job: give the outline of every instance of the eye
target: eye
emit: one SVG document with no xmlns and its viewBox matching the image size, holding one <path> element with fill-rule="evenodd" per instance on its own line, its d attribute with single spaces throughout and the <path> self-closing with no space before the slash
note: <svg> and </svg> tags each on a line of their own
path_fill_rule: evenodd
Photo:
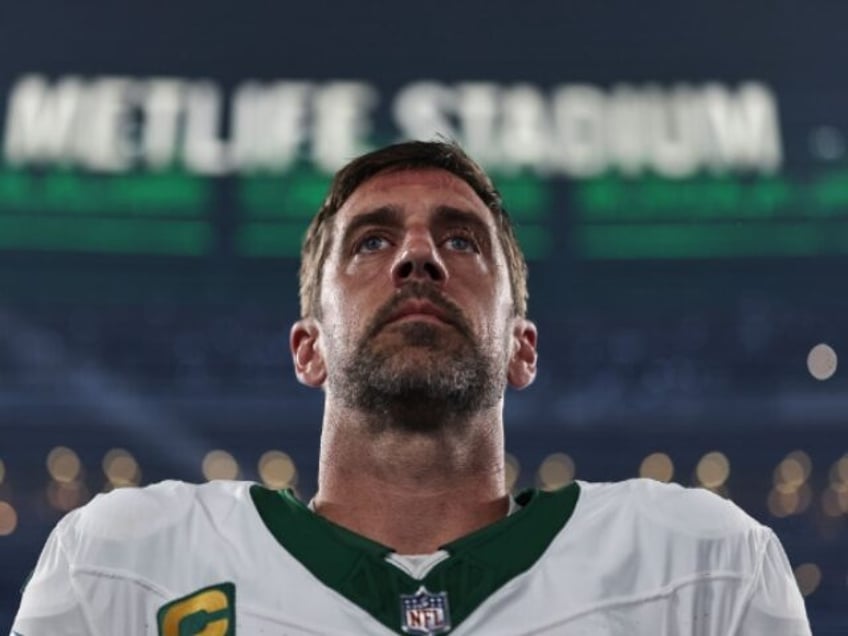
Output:
<svg viewBox="0 0 848 636">
<path fill-rule="evenodd" d="M 376 235 L 368 235 L 358 242 L 356 249 L 357 253 L 366 253 L 379 251 L 388 245 L 388 240 L 382 236 Z"/>
<path fill-rule="evenodd" d="M 476 242 L 472 236 L 464 233 L 449 235 L 443 243 L 450 249 L 454 251 L 465 252 L 475 252 L 479 251 Z"/>
</svg>

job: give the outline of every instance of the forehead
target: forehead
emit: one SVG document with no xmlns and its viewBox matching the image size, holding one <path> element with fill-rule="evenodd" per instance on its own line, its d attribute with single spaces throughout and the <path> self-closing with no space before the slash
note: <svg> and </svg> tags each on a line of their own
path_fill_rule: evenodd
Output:
<svg viewBox="0 0 848 636">
<path fill-rule="evenodd" d="M 348 198 L 338 212 L 339 221 L 343 224 L 358 214 L 366 212 L 378 207 L 391 206 L 401 208 L 448 206 L 477 213 L 487 222 L 491 222 L 491 215 L 487 207 L 469 184 L 462 179 L 445 170 L 433 168 L 407 169 L 380 173 L 361 184 Z"/>
</svg>

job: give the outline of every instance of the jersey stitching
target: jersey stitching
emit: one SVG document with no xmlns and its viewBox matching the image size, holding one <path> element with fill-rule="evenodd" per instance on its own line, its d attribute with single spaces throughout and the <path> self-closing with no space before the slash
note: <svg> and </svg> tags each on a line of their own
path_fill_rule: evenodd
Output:
<svg viewBox="0 0 848 636">
<path fill-rule="evenodd" d="M 600 610 L 647 601 L 661 599 L 670 595 L 680 588 L 705 580 L 711 581 L 724 580 L 744 580 L 746 577 L 735 572 L 716 571 L 712 572 L 697 573 L 681 579 L 667 585 L 652 593 L 599 602 L 586 608 L 581 609 L 570 615 L 556 620 L 536 628 L 532 631 L 527 632 L 527 634 L 542 633 L 551 628 L 571 621 L 579 617 L 587 615 Z"/>
<path fill-rule="evenodd" d="M 302 623 L 295 623 L 285 620 L 276 614 L 268 611 L 260 609 L 245 603 L 239 604 L 239 611 L 242 616 L 249 615 L 267 620 L 281 626 L 286 626 L 303 630 L 308 630 L 303 633 L 313 634 L 316 636 L 349 636 L 350 632 L 345 628 L 340 628 L 346 631 L 327 631 L 326 627 L 322 626 L 319 631 L 315 631 L 309 626 L 304 627 Z M 376 626 L 385 630 L 386 635 L 394 633 L 366 612 L 353 603 L 330 588 L 326 588 L 334 593 L 349 607 L 351 606 L 363 612 L 366 618 L 374 624 L 368 627 Z"/>
<path fill-rule="evenodd" d="M 209 503 L 199 496 L 199 489 L 196 489 L 193 494 L 193 499 L 192 503 L 197 506 L 207 522 L 209 527 L 214 529 L 216 536 L 229 545 L 237 550 L 239 546 L 236 543 L 229 535 L 229 533 L 223 531 L 220 521 L 221 515 L 213 513 L 210 508 Z M 237 514 L 241 511 L 237 508 L 246 501 L 250 503 L 250 498 L 243 495 L 248 491 L 253 482 L 243 482 L 237 482 L 237 487 L 233 489 L 232 493 L 226 493 L 233 495 L 232 500 L 226 514 L 227 518 L 231 515 L 235 509 Z"/>
<path fill-rule="evenodd" d="M 419 581 L 424 579 L 430 572 L 433 568 L 446 559 L 450 558 L 450 554 L 445 550 L 441 550 L 430 556 L 430 560 L 426 562 L 424 566 L 419 568 L 412 567 L 403 559 L 403 555 L 397 555 L 393 553 L 386 556 L 385 560 L 392 565 L 405 572 L 411 577 Z"/>
<path fill-rule="evenodd" d="M 765 528 L 767 530 L 765 540 L 761 541 L 758 547 L 758 556 L 753 574 L 743 595 L 743 600 L 732 619 L 728 633 L 732 636 L 736 634 L 741 625 L 742 619 L 746 610 L 752 601 L 757 581 L 760 579 L 764 565 L 765 557 L 768 546 L 774 537 L 774 533 L 769 529 Z"/>
<path fill-rule="evenodd" d="M 175 594 L 145 578 L 128 571 L 108 568 L 102 568 L 90 566 L 72 566 L 70 569 L 72 574 L 76 573 L 93 575 L 102 578 L 116 579 L 125 580 L 140 586 L 151 592 L 160 596 L 163 600 L 167 600 Z"/>
<path fill-rule="evenodd" d="M 68 564 L 68 575 L 70 586 L 77 601 L 82 616 L 90 633 L 95 636 L 100 633 L 95 628 L 95 624 L 84 602 L 72 575 L 74 570 L 69 557 L 71 553 L 66 547 L 67 534 L 69 533 L 67 526 L 81 514 L 75 510 L 62 521 L 66 524 L 63 532 L 57 534 L 57 541 L 59 549 L 63 554 Z"/>
<path fill-rule="evenodd" d="M 553 551 L 559 543 L 570 541 L 570 535 L 562 529 L 561 529 L 549 544 L 538 559 L 526 570 L 506 583 L 498 590 L 479 605 L 469 616 L 485 613 L 489 604 L 497 602 L 493 597 L 518 585 L 520 581 L 529 576 L 539 569 L 543 568 L 546 555 Z M 569 518 L 569 522 L 573 522 L 579 519 L 583 508 L 587 505 L 585 493 L 589 488 L 584 491 L 584 485 L 593 486 L 580 480 L 575 480 L 582 495 L 578 497 L 571 514 Z M 462 629 L 461 625 L 457 628 Z"/>
<path fill-rule="evenodd" d="M 165 600 L 175 596 L 174 592 L 169 591 L 144 578 L 125 571 L 107 568 L 99 568 L 88 566 L 70 567 L 71 574 L 86 574 L 102 578 L 123 580 L 140 586 L 150 592 L 157 594 Z M 262 618 L 278 624 L 303 629 L 303 625 L 288 622 L 272 613 L 262 611 L 247 603 L 240 603 L 239 612 Z M 325 631 L 311 633 L 318 634 L 329 634 Z M 382 623 L 376 622 L 382 627 Z M 354 607 L 360 608 L 353 603 Z M 91 622 L 87 619 L 90 627 Z"/>
<path fill-rule="evenodd" d="M 304 574 L 306 574 L 326 592 L 330 594 L 344 607 L 345 611 L 359 614 L 369 622 L 368 627 L 373 630 L 374 627 L 384 629 L 386 636 L 397 633 L 390 629 L 364 609 L 356 603 L 352 601 L 332 587 L 327 585 L 312 575 L 306 567 L 301 564 L 295 559 L 292 560 L 302 569 Z M 251 612 L 256 616 L 271 620 L 278 620 L 275 615 L 269 612 L 257 609 L 251 606 L 240 605 L 241 608 L 249 607 Z M 326 627 L 322 627 L 322 631 L 314 633 L 324 636 L 349 636 L 350 631 L 338 631 L 329 632 Z"/>
</svg>

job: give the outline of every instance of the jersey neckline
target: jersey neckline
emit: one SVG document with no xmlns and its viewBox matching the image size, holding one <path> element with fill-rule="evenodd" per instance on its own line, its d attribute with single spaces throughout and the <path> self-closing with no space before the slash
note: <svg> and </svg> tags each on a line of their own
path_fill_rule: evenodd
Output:
<svg viewBox="0 0 848 636">
<path fill-rule="evenodd" d="M 532 489 L 520 493 L 515 500 L 523 507 L 513 514 L 442 546 L 450 556 L 437 564 L 421 579 L 417 579 L 386 561 L 386 556 L 393 552 L 391 548 L 338 525 L 313 512 L 289 490 L 277 491 L 254 485 L 250 488 L 250 495 L 262 521 L 279 544 L 319 580 L 361 608 L 392 631 L 402 635 L 401 595 L 414 595 L 423 587 L 430 593 L 447 593 L 450 602 L 451 630 L 455 628 L 495 591 L 536 563 L 572 515 L 580 492 L 580 486 L 575 482 L 559 490 L 548 492 Z"/>
</svg>

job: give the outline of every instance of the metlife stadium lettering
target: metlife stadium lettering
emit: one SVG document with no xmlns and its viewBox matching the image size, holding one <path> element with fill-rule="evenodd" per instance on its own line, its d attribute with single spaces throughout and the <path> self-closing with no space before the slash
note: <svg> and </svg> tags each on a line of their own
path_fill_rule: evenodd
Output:
<svg viewBox="0 0 848 636">
<path fill-rule="evenodd" d="M 178 163 L 191 173 L 211 176 L 250 172 L 284 172 L 303 158 L 327 173 L 374 145 L 376 107 L 385 99 L 374 84 L 354 81 L 244 81 L 228 94 L 214 81 L 176 78 L 91 77 L 65 76 L 53 79 L 33 73 L 19 78 L 8 92 L 3 139 L 4 161 L 15 166 L 59 164 L 115 174 L 138 169 L 158 170 Z M 665 177 L 682 178 L 702 171 L 773 173 L 782 165 L 782 147 L 776 96 L 766 84 L 752 81 L 733 87 L 718 83 L 699 85 L 618 85 L 607 88 L 585 84 L 565 84 L 546 89 L 530 83 L 506 85 L 489 82 L 445 83 L 421 81 L 407 84 L 390 97 L 391 137 L 429 139 L 438 134 L 458 140 L 487 167 L 506 171 L 527 168 L 545 176 L 588 177 L 614 170 L 629 176 L 650 171 Z"/>
</svg>

